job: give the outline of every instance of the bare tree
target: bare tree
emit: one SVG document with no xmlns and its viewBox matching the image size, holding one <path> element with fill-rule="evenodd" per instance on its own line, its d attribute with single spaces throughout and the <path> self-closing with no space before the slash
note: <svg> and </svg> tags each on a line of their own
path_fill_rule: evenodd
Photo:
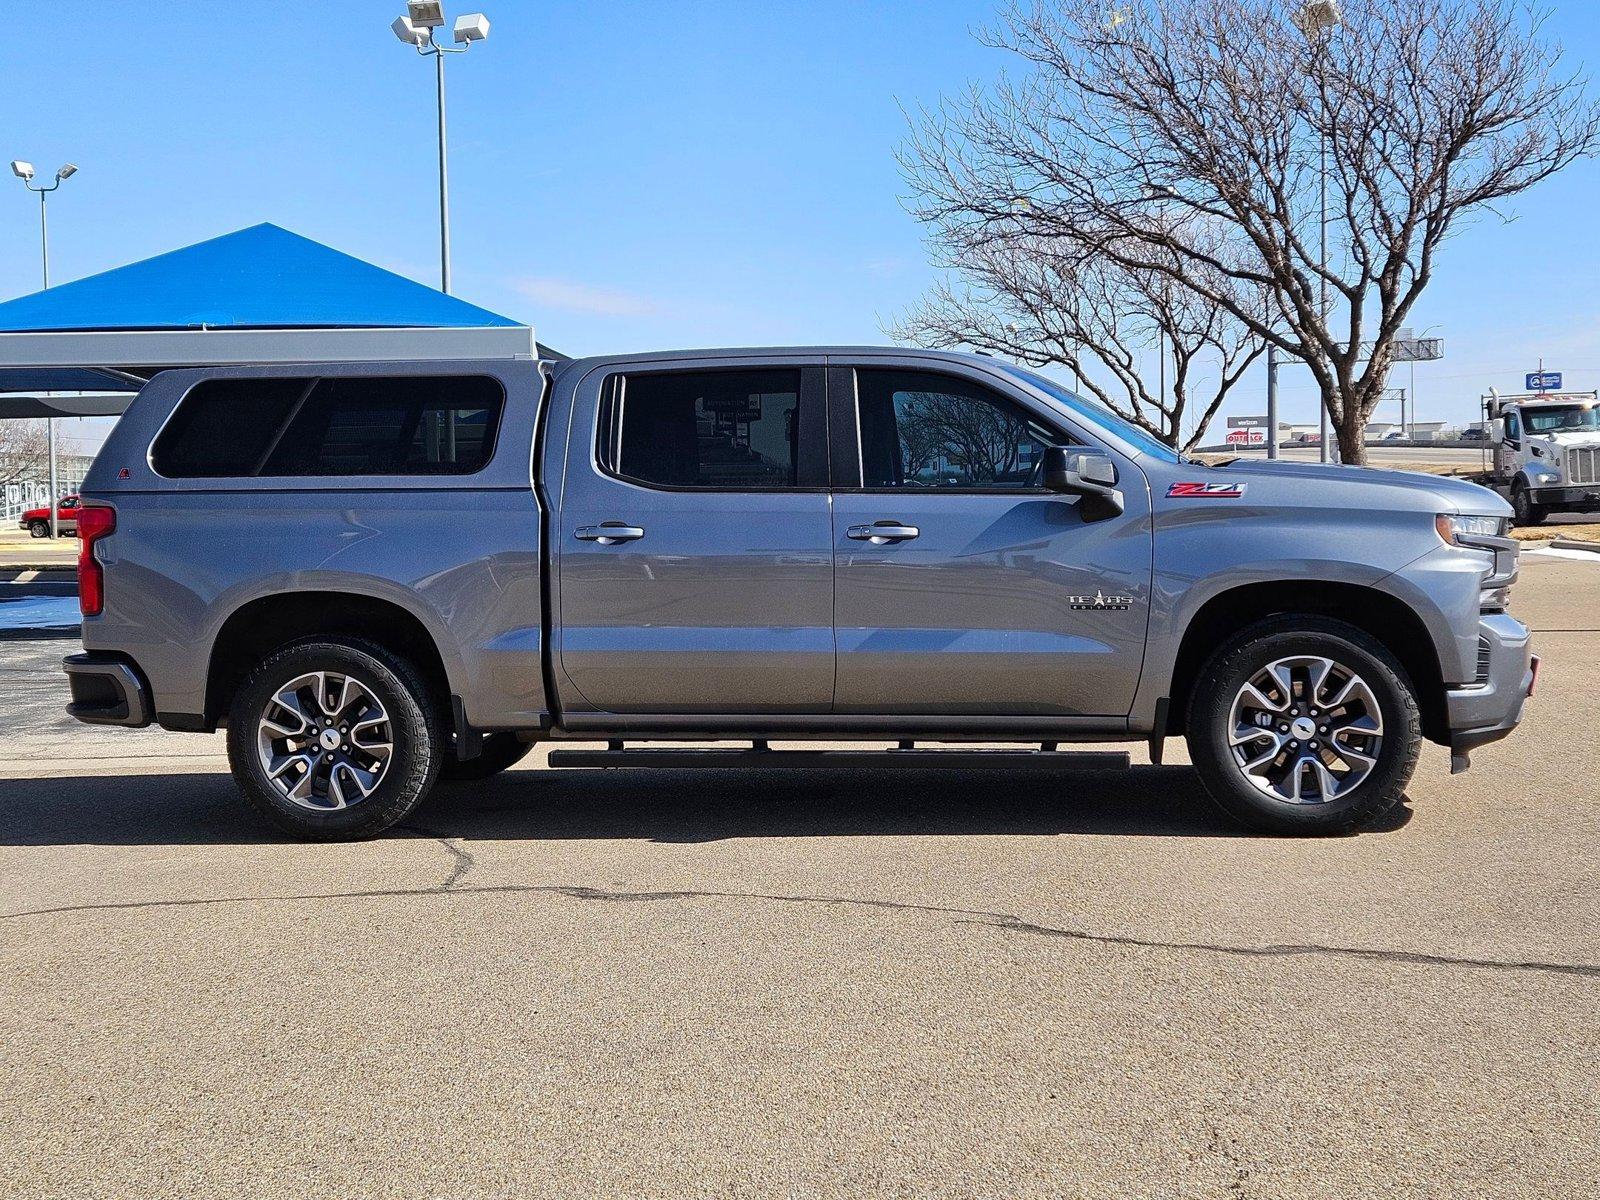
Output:
<svg viewBox="0 0 1600 1200">
<path fill-rule="evenodd" d="M 1074 370 L 1081 390 L 1170 445 L 1191 450 L 1240 376 L 1265 347 L 1222 307 L 1160 273 L 1127 269 L 1083 245 L 1064 258 L 1065 239 L 1040 240 L 1021 232 L 1004 241 L 987 236 L 969 244 L 965 224 L 934 228 L 930 236 L 942 264 L 961 282 L 940 281 L 923 304 L 891 331 L 900 339 L 933 346 L 967 346 L 998 353 L 1038 366 L 1057 364 Z M 1163 347 L 1173 360 L 1170 387 L 1155 387 L 1142 357 L 1153 347 Z"/>
<path fill-rule="evenodd" d="M 0 420 L 0 487 L 28 481 L 39 481 L 48 477 L 48 453 L 46 429 L 43 422 L 36 420 Z"/>
<path fill-rule="evenodd" d="M 908 480 L 939 465 L 940 459 L 967 476 L 971 482 L 985 484 L 1001 482 L 1015 475 L 1020 468 L 1023 444 L 1027 439 L 1027 425 L 1006 410 L 961 396 L 936 393 L 910 393 L 903 408 L 897 414 L 896 423 L 904 458 L 903 471 Z"/>
<path fill-rule="evenodd" d="M 1600 147 L 1600 117 L 1578 78 L 1561 73 L 1561 49 L 1542 37 L 1543 15 L 1514 0 L 1346 0 L 1339 24 L 1327 25 L 1339 7 L 1322 0 L 1131 0 L 1109 8 L 1105 0 L 1052 0 L 1011 6 L 986 40 L 1024 59 L 1027 74 L 924 114 L 904 157 L 918 217 L 964 247 L 1008 246 L 1020 236 L 1061 247 L 1069 260 L 1086 247 L 1121 271 L 1167 279 L 1309 367 L 1334 422 L 1345 461 L 1364 462 L 1363 428 L 1383 393 L 1399 331 L 1433 275 L 1440 247 L 1462 220 L 1500 205 Z"/>
</svg>

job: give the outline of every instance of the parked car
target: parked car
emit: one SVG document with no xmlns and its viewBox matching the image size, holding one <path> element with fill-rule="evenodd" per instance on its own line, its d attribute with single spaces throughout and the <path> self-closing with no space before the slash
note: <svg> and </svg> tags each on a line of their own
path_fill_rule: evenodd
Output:
<svg viewBox="0 0 1600 1200">
<path fill-rule="evenodd" d="M 250 367 L 162 372 L 146 385 L 112 433 L 83 486 L 81 580 L 84 652 L 67 659 L 73 714 L 87 723 L 225 732 L 233 771 L 246 798 L 278 827 L 314 840 L 367 837 L 407 817 L 438 779 L 482 779 L 518 761 L 533 743 L 605 742 L 608 750 L 553 750 L 551 766 L 1074 766 L 1060 743 L 1147 741 L 1158 763 L 1167 737 L 1184 736 L 1205 789 L 1229 815 L 1266 830 L 1321 834 L 1363 826 L 1399 803 L 1425 737 L 1451 748 L 1453 768 L 1516 726 L 1536 675 L 1527 629 L 1504 610 L 1518 561 L 1503 499 L 1448 477 L 1251 460 L 1208 468 L 1038 374 L 983 356 L 908 350 L 813 349 L 685 352 L 540 363 L 513 360 Z M 778 737 L 894 743 L 897 751 L 779 752 L 767 747 Z M 744 742 L 743 750 L 630 750 L 637 740 Z M 927 743 L 1036 743 L 1033 752 L 930 750 Z"/>
<path fill-rule="evenodd" d="M 1392 430 L 1385 434 L 1383 440 L 1386 441 L 1394 441 L 1407 440 L 1408 436 L 1404 431 L 1398 430 Z"/>
<path fill-rule="evenodd" d="M 22 511 L 19 518 L 19 528 L 29 531 L 33 538 L 45 538 L 50 536 L 51 514 L 48 505 Z M 79 496 L 69 495 L 59 501 L 57 509 L 57 529 L 62 536 L 77 536 L 77 518 L 80 501 Z"/>
<path fill-rule="evenodd" d="M 1488 441 L 1487 431 L 1481 428 L 1470 428 L 1463 431 L 1460 436 L 1460 440 L 1472 442 L 1484 441 Z"/>
</svg>

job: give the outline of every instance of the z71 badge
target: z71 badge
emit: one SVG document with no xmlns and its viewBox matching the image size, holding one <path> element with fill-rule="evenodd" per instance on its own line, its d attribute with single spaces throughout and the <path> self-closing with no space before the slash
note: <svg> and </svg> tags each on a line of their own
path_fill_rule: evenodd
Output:
<svg viewBox="0 0 1600 1200">
<path fill-rule="evenodd" d="M 1242 498 L 1246 487 L 1245 483 L 1233 483 L 1175 482 L 1170 485 L 1166 495 L 1170 498 L 1201 499 L 1223 499 Z"/>
</svg>

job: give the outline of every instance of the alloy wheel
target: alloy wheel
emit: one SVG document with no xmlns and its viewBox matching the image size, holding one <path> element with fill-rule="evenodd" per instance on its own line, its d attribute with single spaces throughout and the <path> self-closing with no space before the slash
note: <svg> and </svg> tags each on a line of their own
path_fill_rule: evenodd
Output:
<svg viewBox="0 0 1600 1200">
<path fill-rule="evenodd" d="M 393 735 L 389 714 L 374 693 L 353 675 L 330 671 L 304 673 L 286 683 L 268 700 L 257 726 L 257 757 L 267 778 L 284 797 L 300 807 L 316 811 L 345 809 L 366 799 L 381 784 L 394 754 Z"/>
<path fill-rule="evenodd" d="M 1235 767 L 1252 786 L 1274 800 L 1296 804 L 1324 804 L 1347 796 L 1371 774 L 1381 754 L 1384 730 L 1382 714 L 1373 689 L 1354 670 L 1325 656 L 1296 656 L 1277 659 L 1254 673 L 1238 692 L 1229 711 L 1228 743 Z"/>
</svg>

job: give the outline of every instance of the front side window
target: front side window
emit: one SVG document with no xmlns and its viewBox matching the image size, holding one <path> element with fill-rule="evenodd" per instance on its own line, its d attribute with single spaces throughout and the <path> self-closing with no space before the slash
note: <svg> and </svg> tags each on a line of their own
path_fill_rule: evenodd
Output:
<svg viewBox="0 0 1600 1200">
<path fill-rule="evenodd" d="M 600 461 L 605 469 L 628 480 L 654 486 L 730 490 L 760 490 L 796 487 L 801 430 L 800 409 L 800 372 L 791 368 L 636 374 L 614 377 L 601 426 Z"/>
<path fill-rule="evenodd" d="M 1048 446 L 1068 441 L 1014 404 L 980 386 L 957 377 L 918 371 L 861 369 L 856 373 L 863 486 L 867 488 L 963 489 L 1008 490 L 1038 485 L 1042 453 Z"/>
<path fill-rule="evenodd" d="M 210 380 L 199 384 L 186 396 L 152 448 L 152 465 L 166 477 L 317 477 L 374 475 L 462 475 L 483 469 L 492 452 L 505 397 L 500 382 L 488 377 L 417 376 L 374 378 L 291 378 Z"/>
</svg>

